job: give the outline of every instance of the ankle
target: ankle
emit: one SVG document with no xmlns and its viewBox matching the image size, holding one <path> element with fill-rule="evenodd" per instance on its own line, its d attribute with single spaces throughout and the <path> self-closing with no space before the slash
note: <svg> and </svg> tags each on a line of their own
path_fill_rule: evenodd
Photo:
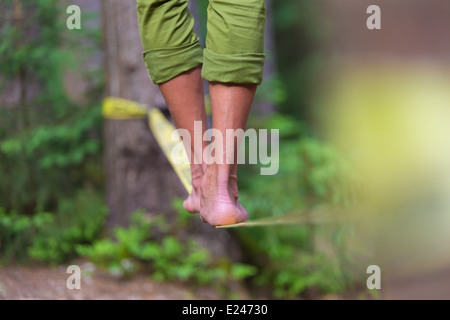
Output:
<svg viewBox="0 0 450 320">
<path fill-rule="evenodd" d="M 231 173 L 231 169 L 230 166 L 226 165 L 217 165 L 216 168 L 216 172 L 217 180 L 219 184 L 223 184 L 225 185 L 229 184 L 232 179 L 234 179 Z"/>
<path fill-rule="evenodd" d="M 236 174 L 231 174 L 228 179 L 230 184 L 236 184 L 237 186 L 238 179 Z"/>
</svg>

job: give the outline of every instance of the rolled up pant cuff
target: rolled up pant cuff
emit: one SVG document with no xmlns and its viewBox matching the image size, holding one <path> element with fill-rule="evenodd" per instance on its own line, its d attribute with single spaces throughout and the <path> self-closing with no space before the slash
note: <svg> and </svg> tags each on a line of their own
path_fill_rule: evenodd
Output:
<svg viewBox="0 0 450 320">
<path fill-rule="evenodd" d="M 184 72 L 194 68 L 202 64 L 203 60 L 202 55 L 202 49 L 199 43 L 195 42 L 181 47 L 161 48 L 154 49 L 143 52 L 144 61 L 151 79 L 156 84 L 162 83 L 171 79 Z"/>
<path fill-rule="evenodd" d="M 247 83 L 261 84 L 263 77 L 263 73 L 265 58 L 265 54 L 261 53 L 229 54 L 217 54 L 206 48 L 203 52 L 203 58 L 202 77 L 206 80 L 215 82 L 236 83 L 242 84 Z"/>
</svg>

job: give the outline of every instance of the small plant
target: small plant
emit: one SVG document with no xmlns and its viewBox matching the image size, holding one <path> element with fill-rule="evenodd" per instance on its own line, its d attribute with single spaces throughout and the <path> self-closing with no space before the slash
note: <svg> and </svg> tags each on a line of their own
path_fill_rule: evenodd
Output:
<svg viewBox="0 0 450 320">
<path fill-rule="evenodd" d="M 58 211 L 54 214 L 52 223 L 43 224 L 34 238 L 32 244 L 28 250 L 29 256 L 34 259 L 46 263 L 51 264 L 60 263 L 76 255 L 76 246 L 89 243 L 97 239 L 106 219 L 107 209 L 104 203 L 101 195 L 85 191 L 81 191 L 72 199 L 65 199 L 59 202 Z"/>
<path fill-rule="evenodd" d="M 16 212 L 7 212 L 0 207 L 0 260 L 4 262 L 21 261 L 31 258 L 45 263 L 52 264 L 63 262 L 75 255 L 75 245 L 89 243 L 98 237 L 100 231 L 103 226 L 107 212 L 101 196 L 95 193 L 81 191 L 72 199 L 64 199 L 59 202 L 58 209 L 55 213 L 40 212 L 31 216 L 20 214 Z"/>
<path fill-rule="evenodd" d="M 43 212 L 36 214 L 32 217 L 24 215 L 20 215 L 16 212 L 6 212 L 4 208 L 0 208 L 0 261 L 5 262 L 13 260 L 17 261 L 21 261 L 27 258 L 27 249 L 32 243 L 35 236 L 40 232 L 44 225 L 54 223 L 54 218 L 52 214 Z"/>
<path fill-rule="evenodd" d="M 151 272 L 151 278 L 158 281 L 181 281 L 199 285 L 211 285 L 217 289 L 222 291 L 226 289 L 230 281 L 239 281 L 255 274 L 256 268 L 249 265 L 233 263 L 218 263 L 213 260 L 209 251 L 201 247 L 193 238 L 187 237 L 180 239 L 173 235 L 167 233 L 167 225 L 162 215 L 150 218 L 140 210 L 133 214 L 130 226 L 126 228 L 116 228 L 114 232 L 115 240 L 103 239 L 96 241 L 91 245 L 81 245 L 77 247 L 77 251 L 80 255 L 85 256 L 94 263 L 108 270 L 113 274 L 123 276 L 128 276 L 140 270 L 145 270 Z M 156 232 L 165 234 L 161 237 L 153 236 Z"/>
</svg>

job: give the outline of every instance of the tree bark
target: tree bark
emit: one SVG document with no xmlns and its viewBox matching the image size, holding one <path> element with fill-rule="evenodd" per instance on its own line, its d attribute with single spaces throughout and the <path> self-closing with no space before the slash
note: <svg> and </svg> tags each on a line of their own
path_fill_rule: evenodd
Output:
<svg viewBox="0 0 450 320">
<path fill-rule="evenodd" d="M 120 225 L 128 225 L 130 214 L 138 209 L 143 209 L 153 214 L 165 213 L 170 216 L 174 214 L 171 204 L 171 198 L 186 196 L 182 186 L 149 130 L 146 120 L 104 120 L 104 135 L 105 149 L 104 158 L 106 170 L 106 198 L 110 213 L 107 223 L 108 228 Z M 102 13 L 106 74 L 106 95 L 136 101 L 153 107 L 156 103 L 155 97 L 159 94 L 158 88 L 151 83 L 142 59 L 142 47 L 140 41 L 137 24 L 136 4 L 134 1 L 106 0 L 102 2 Z"/>
</svg>

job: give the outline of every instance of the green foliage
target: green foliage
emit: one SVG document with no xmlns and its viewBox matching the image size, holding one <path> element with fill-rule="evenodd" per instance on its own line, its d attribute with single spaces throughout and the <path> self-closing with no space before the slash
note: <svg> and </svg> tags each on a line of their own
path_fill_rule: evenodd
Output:
<svg viewBox="0 0 450 320">
<path fill-rule="evenodd" d="M 13 211 L 11 212 L 7 212 L 2 208 L 0 208 L 0 261 L 9 261 L 13 259 L 17 261 L 24 260 L 27 256 L 26 248 L 32 243 L 34 238 L 46 224 L 50 224 L 54 222 L 54 217 L 49 213 L 38 213 L 31 217 L 23 215 L 20 215 Z"/>
<path fill-rule="evenodd" d="M 76 245 L 89 243 L 97 238 L 105 220 L 106 214 L 106 208 L 100 195 L 86 191 L 81 191 L 72 199 L 61 199 L 58 204 L 58 210 L 54 213 L 39 212 L 31 216 L 6 211 L 0 207 L 0 260 L 4 262 L 19 261 L 29 258 L 52 264 L 62 262 L 74 256 Z"/>
<path fill-rule="evenodd" d="M 81 191 L 72 199 L 64 199 L 59 202 L 57 214 L 54 214 L 54 223 L 47 224 L 43 224 L 28 251 L 30 257 L 45 263 L 60 263 L 74 256 L 76 253 L 75 247 L 81 244 L 91 243 L 98 237 L 106 219 L 107 209 L 102 196 L 88 191 Z"/>
<path fill-rule="evenodd" d="M 286 101 L 288 92 L 285 84 L 282 79 L 280 74 L 276 74 L 270 77 L 266 77 L 259 87 L 256 92 L 255 101 L 262 101 L 267 103 L 271 103 L 276 106 L 282 104 Z"/>
<path fill-rule="evenodd" d="M 225 290 L 230 281 L 235 281 L 244 279 L 255 274 L 257 268 L 243 264 L 234 264 L 224 261 L 214 261 L 209 251 L 201 246 L 190 236 L 178 237 L 167 232 L 167 225 L 162 215 L 151 218 L 139 211 L 133 214 L 132 221 L 128 228 L 115 228 L 114 233 L 115 240 L 103 239 L 96 241 L 91 245 L 81 245 L 77 247 L 78 253 L 89 258 L 94 263 L 107 269 L 114 274 L 125 276 L 141 270 L 150 271 L 154 280 L 161 281 L 173 281 L 177 280 L 202 285 L 208 284 L 212 285 L 217 289 Z M 162 236 L 154 236 L 162 233 Z"/>
<path fill-rule="evenodd" d="M 83 176 L 91 166 L 100 161 L 101 146 L 100 141 L 100 126 L 101 120 L 100 105 L 89 110 L 85 108 L 65 123 L 61 122 L 56 125 L 41 125 L 14 135 L 6 136 L 0 143 L 0 156 L 2 160 L 2 166 L 9 169 L 0 171 L 0 206 L 22 212 L 28 212 L 34 209 L 41 210 L 54 209 L 55 199 L 68 196 L 73 193 L 75 188 L 88 184 L 99 187 L 99 180 L 98 176 L 102 171 L 99 165 L 92 176 Z"/>
<path fill-rule="evenodd" d="M 70 69 L 77 70 L 92 50 L 99 47 L 99 40 L 89 27 L 75 36 L 68 32 L 60 15 L 66 12 L 56 0 L 22 1 L 8 1 L 2 8 L 0 23 L 0 36 L 2 40 L 0 47 L 0 68 L 2 75 L 0 83 L 1 92 L 18 91 L 0 102 L 0 161 L 2 168 L 0 172 L 0 206 L 9 212 L 15 211 L 21 214 L 31 215 L 38 212 L 56 210 L 59 199 L 71 196 L 79 189 L 88 186 L 100 189 L 102 185 L 101 154 L 101 116 L 98 98 L 94 96 L 103 83 L 91 80 L 102 76 L 96 71 L 91 70 L 86 74 L 82 74 L 84 80 L 90 84 L 92 96 L 87 95 L 84 108 L 76 105 L 67 94 L 63 75 Z M 68 50 L 75 47 L 79 50 Z"/>
<path fill-rule="evenodd" d="M 100 139 L 89 139 L 89 135 L 91 128 L 99 126 L 101 119 L 101 107 L 98 105 L 90 109 L 77 113 L 67 124 L 61 124 L 53 126 L 39 126 L 28 133 L 21 133 L 16 137 L 4 140 L 0 145 L 0 151 L 7 157 L 13 158 L 21 156 L 23 151 L 28 158 L 39 153 L 44 155 L 36 160 L 37 164 L 40 169 L 44 169 L 66 168 L 75 165 L 79 165 L 87 156 L 98 153 L 100 149 Z M 24 138 L 31 137 L 28 139 Z"/>
<path fill-rule="evenodd" d="M 290 0 L 272 1 L 272 13 L 274 30 L 274 36 L 276 40 L 275 53 L 277 58 L 278 78 L 284 85 L 285 95 L 285 99 L 278 102 L 279 110 L 287 114 L 294 116 L 298 119 L 305 119 L 311 110 L 309 109 L 314 96 L 319 74 L 323 71 L 322 68 L 324 60 L 318 49 L 320 47 L 320 43 L 326 35 L 326 25 L 324 19 L 321 17 L 317 1 L 308 0 L 304 1 Z"/>
<path fill-rule="evenodd" d="M 331 211 L 335 208 L 344 208 L 351 204 L 352 195 L 351 168 L 342 156 L 327 144 L 307 135 L 304 125 L 287 116 L 276 115 L 264 121 L 252 124 L 257 128 L 280 128 L 279 172 L 273 176 L 259 176 L 259 166 L 241 166 L 239 173 L 240 179 L 240 201 L 251 214 L 252 219 L 294 213 L 302 214 L 306 211 L 325 210 Z M 278 298 L 291 297 L 316 288 L 323 292 L 341 291 L 351 284 L 351 275 L 345 272 L 350 263 L 349 252 L 347 252 L 345 239 L 349 230 L 338 225 L 320 225 L 305 224 L 289 226 L 273 226 L 265 228 L 248 228 L 236 231 L 247 249 L 249 255 L 256 265 L 261 266 L 261 272 L 256 275 L 255 280 L 257 284 L 272 287 L 274 296 Z M 317 242 L 322 246 L 317 250 Z"/>
<path fill-rule="evenodd" d="M 65 30 L 64 19 L 60 19 L 61 9 L 56 0 L 40 0 L 36 1 L 22 0 L 5 5 L 5 18 L 0 26 L 0 31 L 3 41 L 0 50 L 0 67 L 3 76 L 1 80 L 5 82 L 18 76 L 22 78 L 23 90 L 31 90 L 32 83 L 38 83 L 39 93 L 34 100 L 39 105 L 33 105 L 32 109 L 27 107 L 26 113 L 39 110 L 44 115 L 53 118 L 55 114 L 59 116 L 63 115 L 67 110 L 66 106 L 67 100 L 63 86 L 62 75 L 68 64 L 73 62 L 70 52 L 62 49 L 64 44 L 68 39 L 63 38 L 61 30 Z M 28 121 L 32 121 L 30 115 L 21 114 Z M 17 20 L 13 19 L 14 15 L 16 15 Z M 22 112 L 25 106 L 21 106 Z M 21 13 L 18 17 L 17 12 Z"/>
</svg>

